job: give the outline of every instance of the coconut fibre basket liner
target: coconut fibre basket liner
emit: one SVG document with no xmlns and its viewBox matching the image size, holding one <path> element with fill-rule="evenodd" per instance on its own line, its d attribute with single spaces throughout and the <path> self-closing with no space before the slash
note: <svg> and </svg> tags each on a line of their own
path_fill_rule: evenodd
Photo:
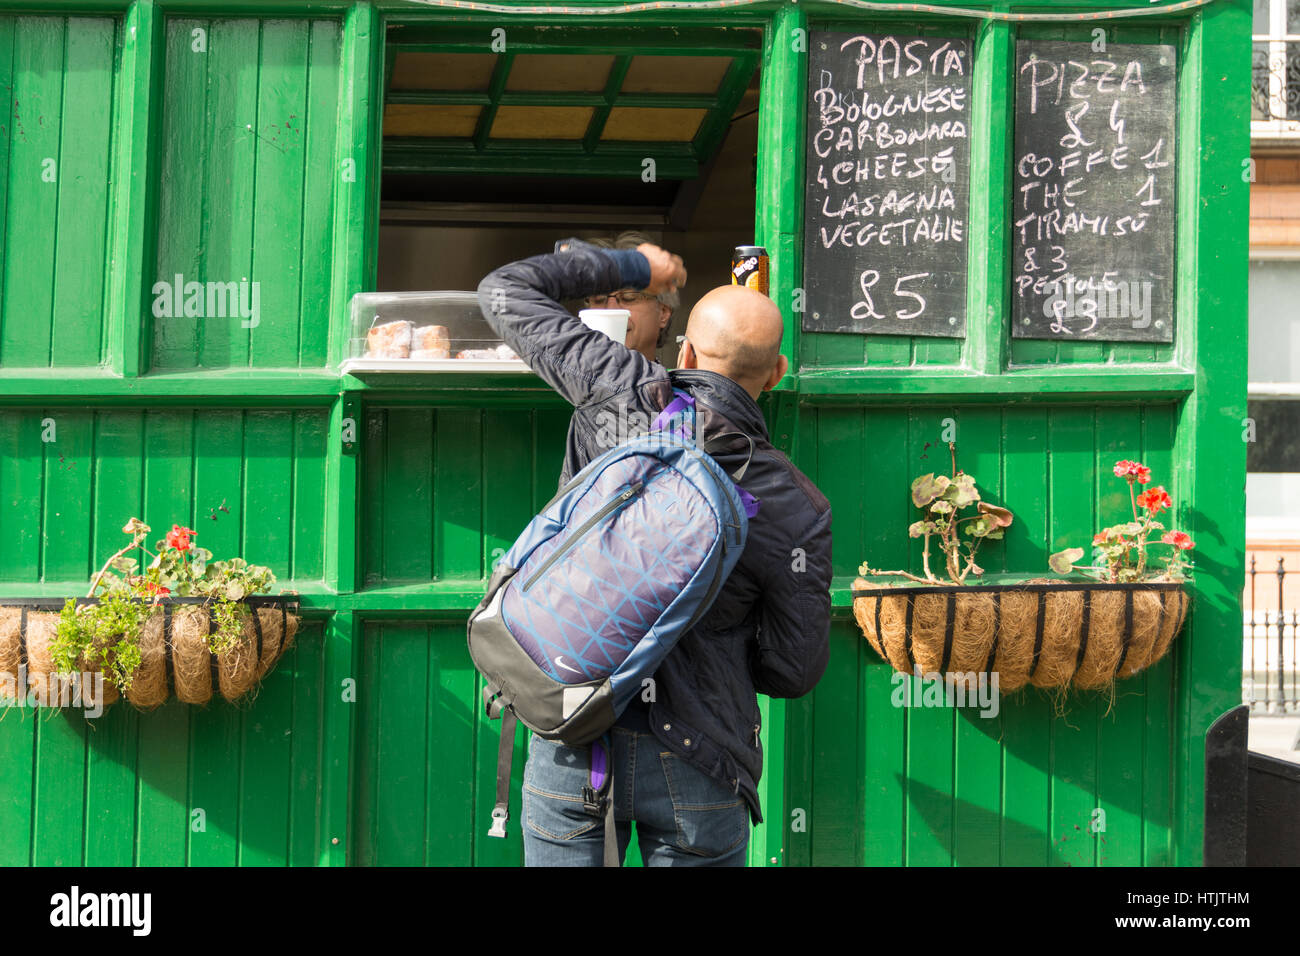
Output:
<svg viewBox="0 0 1300 956">
<path fill-rule="evenodd" d="M 209 652 L 207 638 L 218 626 L 202 598 L 168 598 L 160 600 L 142 627 L 138 642 L 142 660 L 125 695 L 129 702 L 143 711 L 162 705 L 174 694 L 181 702 L 205 705 L 215 694 L 233 702 L 252 692 L 292 645 L 300 624 L 297 600 L 280 597 L 253 597 L 237 602 L 247 610 L 240 636 L 229 649 L 217 656 Z M 72 697 L 64 690 L 70 679 L 57 676 L 50 649 L 64 602 L 61 598 L 0 601 L 0 674 L 18 674 L 24 665 L 33 698 L 44 706 Z M 107 678 L 103 684 L 104 705 L 114 703 L 121 695 Z M 78 605 L 96 603 L 95 599 L 77 599 Z"/>
<path fill-rule="evenodd" d="M 852 588 L 854 616 L 871 648 L 902 673 L 997 673 L 1001 691 L 1014 691 L 1028 684 L 1043 688 L 1100 689 L 1151 666 L 1164 655 L 1183 624 L 1190 599 L 1181 584 L 1174 582 L 1121 584 L 1066 582 L 957 586 L 898 586 L 875 584 L 858 577 Z"/>
</svg>

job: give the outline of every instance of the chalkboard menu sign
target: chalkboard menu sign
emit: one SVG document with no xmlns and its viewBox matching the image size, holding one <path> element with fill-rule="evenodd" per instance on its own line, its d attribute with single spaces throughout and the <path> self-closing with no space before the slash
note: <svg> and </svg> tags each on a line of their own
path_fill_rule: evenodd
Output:
<svg viewBox="0 0 1300 956">
<path fill-rule="evenodd" d="M 971 48 L 966 39 L 814 31 L 811 37 L 806 155 L 803 330 L 811 331 L 965 337 L 966 310 Z"/>
<path fill-rule="evenodd" d="M 1172 341 L 1173 327 L 1174 232 L 1176 207 L 1174 150 L 1176 56 L 1172 45 L 1111 44 L 1098 53 L 1088 43 L 1024 40 L 1017 42 L 1014 163 L 1011 196 L 1013 213 L 1012 332 L 1014 337 L 1071 340 Z"/>
</svg>

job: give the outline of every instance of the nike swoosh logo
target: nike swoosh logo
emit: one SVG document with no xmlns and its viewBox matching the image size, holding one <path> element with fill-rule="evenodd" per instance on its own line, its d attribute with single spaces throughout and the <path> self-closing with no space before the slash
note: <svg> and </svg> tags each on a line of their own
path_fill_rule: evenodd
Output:
<svg viewBox="0 0 1300 956">
<path fill-rule="evenodd" d="M 554 661 L 556 665 L 577 674 L 581 674 L 581 671 L 564 663 L 562 655 L 556 657 Z"/>
</svg>

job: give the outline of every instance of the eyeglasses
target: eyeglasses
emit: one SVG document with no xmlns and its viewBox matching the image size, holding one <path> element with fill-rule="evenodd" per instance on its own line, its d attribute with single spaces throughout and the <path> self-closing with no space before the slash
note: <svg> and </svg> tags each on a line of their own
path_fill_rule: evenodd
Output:
<svg viewBox="0 0 1300 956">
<path fill-rule="evenodd" d="M 643 299 L 654 299 L 655 296 L 635 291 L 621 291 L 606 295 L 594 295 L 588 296 L 583 300 L 588 307 L 598 308 L 604 305 L 611 299 L 621 305 L 630 305 Z"/>
</svg>

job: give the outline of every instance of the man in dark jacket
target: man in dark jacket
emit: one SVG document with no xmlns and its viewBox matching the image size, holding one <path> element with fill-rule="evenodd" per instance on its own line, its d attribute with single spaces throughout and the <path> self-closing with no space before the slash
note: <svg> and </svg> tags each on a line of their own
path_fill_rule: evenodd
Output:
<svg viewBox="0 0 1300 956">
<path fill-rule="evenodd" d="M 744 864 L 750 821 L 762 822 L 756 786 L 763 770 L 757 692 L 784 698 L 803 696 L 815 686 L 827 665 L 831 570 L 830 507 L 822 493 L 771 443 L 756 398 L 779 381 L 788 364 L 780 353 L 781 313 L 768 297 L 738 286 L 719 287 L 704 296 L 692 311 L 675 372 L 586 327 L 558 303 L 618 287 L 657 293 L 684 285 L 686 275 L 680 259 L 649 243 L 632 250 L 604 250 L 570 239 L 551 253 L 503 266 L 484 279 L 477 290 L 485 317 L 510 347 L 573 406 L 561 484 L 605 451 L 647 428 L 680 387 L 695 397 L 698 443 L 735 431 L 754 439 L 735 438 L 712 456 L 731 474 L 750 459 L 739 485 L 760 501 L 742 556 L 707 614 L 681 638 L 655 674 L 653 685 L 629 707 L 613 730 L 614 796 L 620 859 L 631 836 L 628 821 L 634 819 L 646 865 Z M 580 794 L 588 779 L 590 748 L 575 749 L 533 736 L 524 781 L 524 837 L 528 865 L 598 865 L 602 859 L 603 822 L 584 811 Z"/>
</svg>

